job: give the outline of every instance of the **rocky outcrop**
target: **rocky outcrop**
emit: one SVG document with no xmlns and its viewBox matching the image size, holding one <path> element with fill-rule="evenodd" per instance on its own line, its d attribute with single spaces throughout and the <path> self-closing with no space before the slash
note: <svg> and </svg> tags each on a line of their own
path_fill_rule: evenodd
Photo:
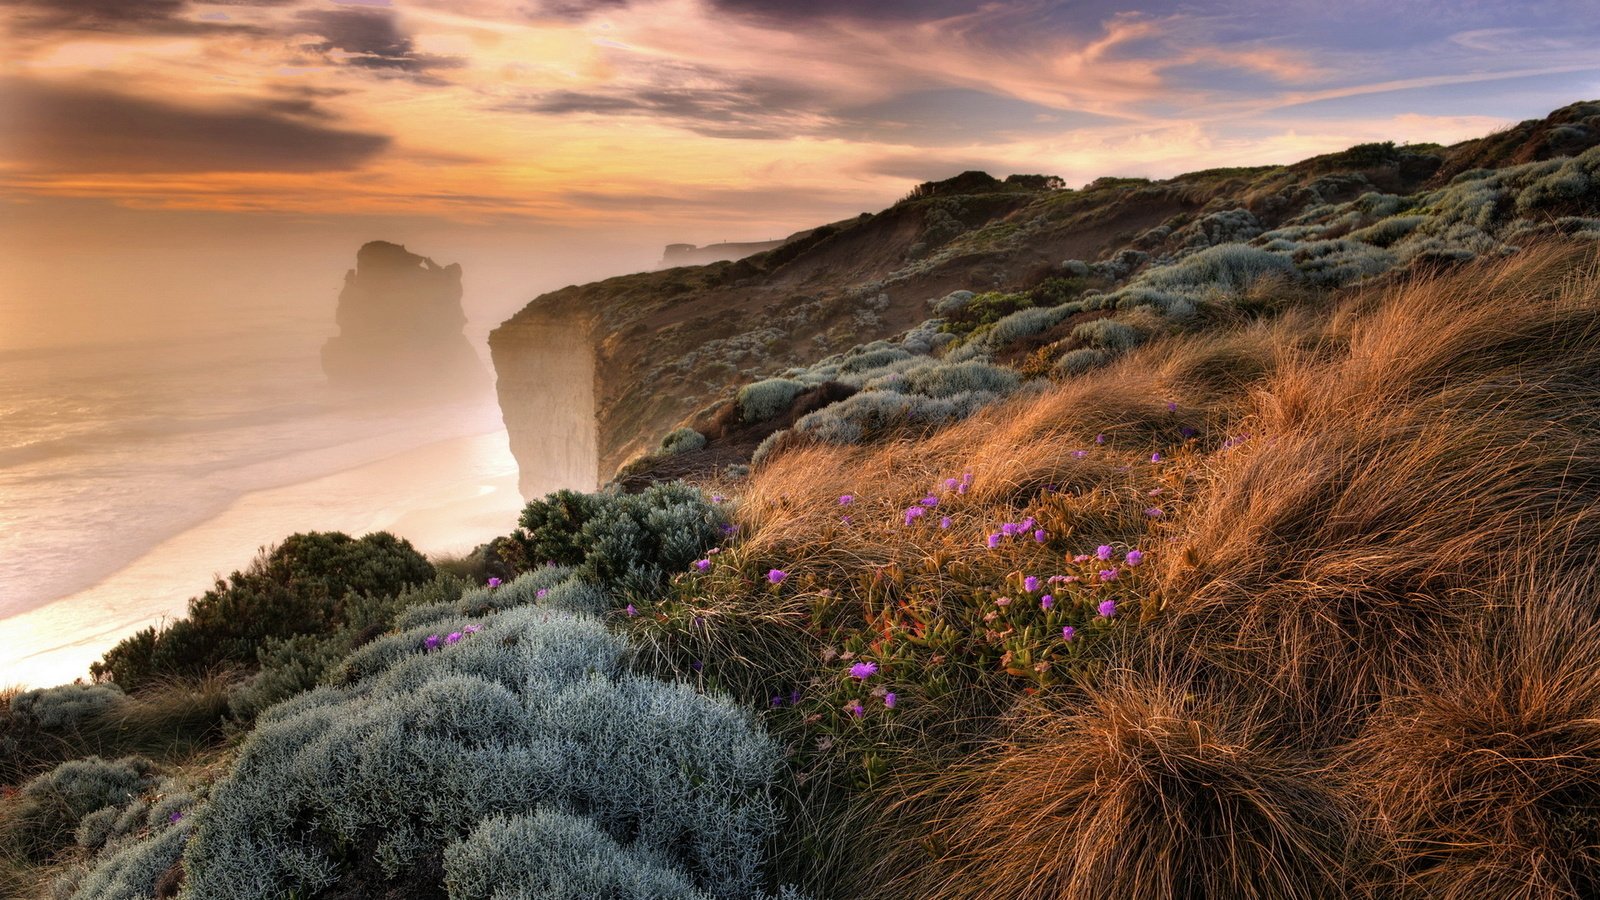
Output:
<svg viewBox="0 0 1600 900">
<path fill-rule="evenodd" d="M 733 261 L 781 247 L 787 240 L 760 242 L 728 242 L 699 246 L 683 243 L 670 244 L 666 246 L 659 268 L 704 265 L 722 261 Z"/>
<path fill-rule="evenodd" d="M 403 391 L 408 394 L 453 395 L 486 390 L 488 377 L 463 331 L 466 320 L 462 307 L 462 270 L 459 263 L 441 267 L 432 260 L 406 250 L 405 246 L 374 240 L 359 248 L 356 268 L 347 272 L 337 308 L 338 335 L 326 342 L 322 354 L 324 370 L 333 386 L 360 390 Z"/>
<path fill-rule="evenodd" d="M 519 465 L 519 490 L 525 498 L 533 499 L 562 488 L 593 490 L 599 485 L 599 457 L 597 446 L 595 347 L 591 335 L 591 323 L 583 317 L 555 312 L 548 314 L 521 316 L 497 330 L 490 346 L 501 348 L 494 353 L 502 415 Z"/>
</svg>

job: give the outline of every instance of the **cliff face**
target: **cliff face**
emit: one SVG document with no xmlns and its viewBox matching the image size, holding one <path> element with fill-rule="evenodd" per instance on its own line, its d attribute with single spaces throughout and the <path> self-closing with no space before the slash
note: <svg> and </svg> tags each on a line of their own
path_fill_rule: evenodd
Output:
<svg viewBox="0 0 1600 900">
<path fill-rule="evenodd" d="M 502 412 L 519 464 L 519 488 L 524 498 L 535 498 L 561 488 L 594 490 L 600 482 L 595 393 L 596 383 L 595 352 L 589 323 L 578 316 L 557 314 L 520 316 L 497 331 L 499 345 L 517 348 L 516 352 L 499 352 L 495 358 Z"/>
<path fill-rule="evenodd" d="M 481 390 L 487 383 L 486 374 L 462 330 L 467 320 L 461 308 L 462 270 L 458 263 L 443 267 L 396 244 L 375 240 L 359 248 L 356 268 L 347 272 L 336 315 L 340 333 L 323 346 L 323 369 L 334 386 L 366 390 L 401 390 L 408 393 L 451 394 Z"/>
<path fill-rule="evenodd" d="M 1341 225 L 1321 219 L 1361 198 L 1380 208 L 1411 209 L 1422 192 L 1442 188 L 1463 172 L 1567 155 L 1600 141 L 1600 103 L 1580 103 L 1484 139 L 1452 146 L 1371 144 L 1285 166 L 1206 170 L 1161 181 L 1108 177 L 1074 191 L 1045 176 L 1014 176 L 1003 182 L 978 172 L 922 186 L 890 209 L 806 231 L 775 249 L 736 261 L 638 274 L 567 288 L 539 297 L 490 335 L 501 406 L 527 490 L 542 479 L 528 470 L 590 471 L 577 457 L 588 453 L 591 425 L 595 480 L 608 480 L 624 463 L 652 449 L 662 435 L 681 422 L 706 422 L 740 385 L 911 328 L 932 316 L 928 303 L 953 291 L 1027 291 L 1057 280 L 1068 290 L 1111 290 L 1146 266 L 1222 243 L 1251 241 L 1275 229 L 1303 227 L 1328 238 L 1305 254 L 1338 251 Z M 543 381 L 535 356 L 571 352 L 555 344 L 569 339 L 592 348 L 593 388 L 586 396 L 568 380 Z M 547 399 L 553 389 L 586 399 L 563 406 Z M 567 443 L 552 448 L 552 433 L 573 435 Z"/>
</svg>

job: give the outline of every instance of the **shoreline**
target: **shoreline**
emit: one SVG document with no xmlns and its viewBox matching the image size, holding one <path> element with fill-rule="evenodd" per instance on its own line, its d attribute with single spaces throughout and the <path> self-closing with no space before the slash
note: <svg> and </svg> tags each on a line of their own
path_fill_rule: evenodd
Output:
<svg viewBox="0 0 1600 900">
<path fill-rule="evenodd" d="M 260 549 L 298 531 L 342 531 L 356 536 L 385 529 L 409 540 L 424 555 L 461 552 L 512 529 L 523 503 L 517 488 L 517 470 L 502 430 L 435 441 L 328 474 L 243 494 L 212 516 L 155 544 L 129 563 L 87 587 L 0 620 L 0 645 L 29 650 L 0 662 L 0 686 L 48 686 L 88 677 L 88 665 L 121 639 L 141 629 L 185 613 L 188 599 L 209 589 L 217 578 L 249 565 Z"/>
</svg>

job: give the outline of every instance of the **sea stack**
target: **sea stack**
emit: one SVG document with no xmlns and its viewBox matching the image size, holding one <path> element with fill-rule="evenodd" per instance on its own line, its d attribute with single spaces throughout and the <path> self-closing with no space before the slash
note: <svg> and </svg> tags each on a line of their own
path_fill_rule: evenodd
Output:
<svg viewBox="0 0 1600 900">
<path fill-rule="evenodd" d="M 463 332 L 466 319 L 461 306 L 463 272 L 459 263 L 441 267 L 431 259 L 408 251 L 403 245 L 373 240 L 358 250 L 356 268 L 347 272 L 337 308 L 338 334 L 323 346 L 323 368 L 333 386 L 358 390 L 401 389 L 414 394 L 447 395 L 471 393 L 487 387 L 487 374 Z"/>
</svg>

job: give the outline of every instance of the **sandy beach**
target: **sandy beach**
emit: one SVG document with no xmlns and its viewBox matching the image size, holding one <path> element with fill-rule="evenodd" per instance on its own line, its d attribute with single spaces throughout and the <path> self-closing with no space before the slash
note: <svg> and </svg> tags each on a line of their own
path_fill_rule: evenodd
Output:
<svg viewBox="0 0 1600 900">
<path fill-rule="evenodd" d="M 425 554 L 461 552 L 513 528 L 522 502 L 517 490 L 517 471 L 503 431 L 441 441 L 313 480 L 244 495 L 214 518 L 164 541 L 116 573 L 83 590 L 0 622 L 0 645 L 9 649 L 0 660 L 0 685 L 44 686 L 88 677 L 88 665 L 125 636 L 184 612 L 188 598 L 204 591 L 217 578 L 248 565 L 261 549 L 296 531 L 342 531 L 355 535 L 386 529 L 406 538 Z"/>
</svg>

